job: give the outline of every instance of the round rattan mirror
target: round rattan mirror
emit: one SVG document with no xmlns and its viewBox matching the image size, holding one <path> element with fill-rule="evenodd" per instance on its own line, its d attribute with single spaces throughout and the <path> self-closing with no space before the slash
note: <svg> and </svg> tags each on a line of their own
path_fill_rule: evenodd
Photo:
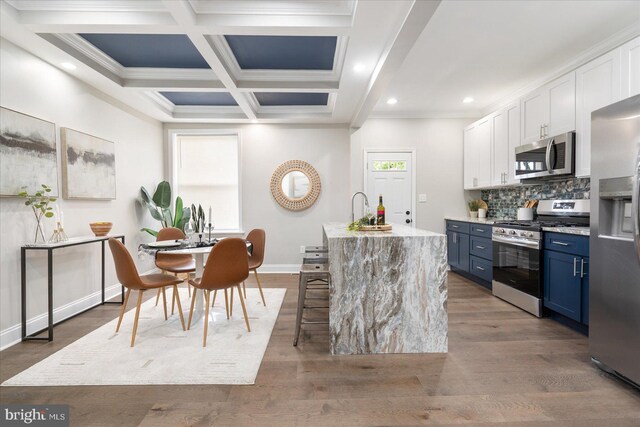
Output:
<svg viewBox="0 0 640 427">
<path fill-rule="evenodd" d="M 271 179 L 271 192 L 274 198 L 283 208 L 294 211 L 298 211 L 306 209 L 313 205 L 319 196 L 321 189 L 321 183 L 320 178 L 316 170 L 308 163 L 301 160 L 290 160 L 280 165 L 274 172 Z"/>
</svg>

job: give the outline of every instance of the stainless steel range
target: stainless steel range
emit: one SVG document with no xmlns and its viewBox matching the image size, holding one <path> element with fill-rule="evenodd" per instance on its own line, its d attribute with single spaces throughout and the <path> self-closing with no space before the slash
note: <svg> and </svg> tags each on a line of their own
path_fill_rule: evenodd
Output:
<svg viewBox="0 0 640 427">
<path fill-rule="evenodd" d="M 521 308 L 538 317 L 542 316 L 543 282 L 543 266 L 542 257 L 543 227 L 589 227 L 589 200 L 544 200 L 539 202 L 538 209 L 538 219 L 533 221 L 499 221 L 494 223 L 492 232 L 493 250 L 493 278 L 492 287 L 494 295 Z"/>
</svg>

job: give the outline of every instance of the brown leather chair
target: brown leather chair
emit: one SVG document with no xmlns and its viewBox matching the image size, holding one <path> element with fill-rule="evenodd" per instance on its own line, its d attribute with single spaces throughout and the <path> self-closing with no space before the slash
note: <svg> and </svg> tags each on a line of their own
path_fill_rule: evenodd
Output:
<svg viewBox="0 0 640 427">
<path fill-rule="evenodd" d="M 139 290 L 138 298 L 131 340 L 131 347 L 135 346 L 134 345 L 143 292 L 152 289 L 158 289 L 162 294 L 164 302 L 164 312 L 165 320 L 168 319 L 167 314 L 165 288 L 169 286 L 173 287 L 173 292 L 178 303 L 178 309 L 183 330 L 185 330 L 184 318 L 180 303 L 177 286 L 183 281 L 174 276 L 163 274 L 152 274 L 140 276 L 130 254 L 126 248 L 120 241 L 110 238 L 109 245 L 113 256 L 118 279 L 123 286 L 127 288 L 125 298 L 115 332 L 118 332 L 125 312 L 131 290 Z"/>
<path fill-rule="evenodd" d="M 156 254 L 155 265 L 164 272 L 174 273 L 175 277 L 182 273 L 188 274 L 195 271 L 195 262 L 190 254 L 173 254 L 160 252 Z M 178 240 L 185 239 L 185 234 L 178 228 L 168 227 L 160 230 L 155 241 Z M 160 296 L 160 291 L 159 289 L 156 299 L 156 307 L 158 304 Z M 175 298 L 172 298 L 172 315 L 174 312 Z M 189 296 L 191 296 L 190 286 L 188 285 Z"/>
<path fill-rule="evenodd" d="M 262 229 L 252 229 L 245 239 L 251 242 L 253 246 L 251 255 L 249 257 L 249 270 L 254 272 L 255 276 L 264 307 L 266 304 L 260 280 L 258 275 L 257 270 L 263 263 L 264 257 L 266 238 L 266 232 Z M 244 295 L 246 299 L 246 287 L 243 281 Z"/>
<path fill-rule="evenodd" d="M 251 332 L 240 284 L 248 278 L 249 270 L 247 249 L 245 241 L 239 238 L 227 238 L 217 243 L 213 248 L 207 260 L 202 278 L 197 278 L 188 282 L 195 288 L 193 292 L 187 329 L 190 329 L 193 313 L 197 290 L 202 288 L 205 298 L 205 315 L 203 347 L 206 347 L 209 318 L 210 302 L 210 291 L 225 290 L 225 298 L 228 287 L 233 293 L 233 288 L 237 289 L 242 307 L 247 328 Z"/>
</svg>

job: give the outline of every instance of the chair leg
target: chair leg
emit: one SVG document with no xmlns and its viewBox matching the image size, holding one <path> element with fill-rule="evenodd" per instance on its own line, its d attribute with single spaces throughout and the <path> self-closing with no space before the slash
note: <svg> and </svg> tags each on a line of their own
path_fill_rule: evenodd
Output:
<svg viewBox="0 0 640 427">
<path fill-rule="evenodd" d="M 187 285 L 189 297 L 191 297 L 191 286 L 188 282 Z M 196 291 L 194 288 L 194 292 Z"/>
<path fill-rule="evenodd" d="M 247 298 L 246 289 L 246 284 L 244 280 L 242 284 L 243 288 L 244 296 L 245 300 Z"/>
<path fill-rule="evenodd" d="M 299 288 L 298 303 L 296 320 L 295 327 L 295 331 L 294 335 L 293 346 L 297 346 L 297 344 L 300 332 L 303 312 L 304 305 L 306 293 L 307 281 L 303 274 L 300 274 L 299 283 Z"/>
<path fill-rule="evenodd" d="M 163 301 L 163 305 L 164 311 L 165 320 L 168 320 L 167 311 L 167 305 L 165 289 L 163 286 L 161 289 Z"/>
<path fill-rule="evenodd" d="M 139 293 L 134 322 L 131 341 L 131 347 L 134 347 L 135 340 L 137 329 L 140 310 L 141 304 L 142 302 L 143 290 L 139 290 Z"/>
<path fill-rule="evenodd" d="M 263 301 L 263 305 L 266 306 L 265 298 L 264 297 L 263 292 L 257 271 L 257 269 L 254 269 L 253 271 L 255 275 L 257 282 L 258 286 L 262 301 Z"/>
<path fill-rule="evenodd" d="M 203 343 L 203 347 L 206 347 L 209 320 L 209 316 L 210 304 L 209 306 L 210 298 L 210 291 L 208 290 L 203 290 L 204 293 L 205 291 L 205 299 L 206 297 L 205 308 L 204 330 Z"/>
<path fill-rule="evenodd" d="M 116 329 L 116 333 L 119 331 L 123 317 L 123 316 L 125 312 L 129 297 L 131 290 L 130 288 L 127 288 L 127 290 L 124 301 L 122 307 L 119 319 L 117 325 Z"/>
<path fill-rule="evenodd" d="M 171 315 L 175 314 L 174 313 L 175 303 L 176 301 L 177 287 L 175 287 L 173 292 L 172 295 L 172 302 Z"/>
<path fill-rule="evenodd" d="M 161 293 L 161 289 L 158 289 L 155 305 L 157 307 Z"/>
<path fill-rule="evenodd" d="M 246 325 L 249 333 L 250 332 L 251 332 L 245 305 L 242 295 L 242 293 L 239 285 L 236 287 L 238 292 L 245 320 Z M 231 292 L 233 292 L 233 288 L 231 288 Z"/>
<path fill-rule="evenodd" d="M 233 289 L 232 287 L 230 294 L 230 300 L 229 315 L 232 316 L 233 314 L 233 308 L 234 294 Z"/>
<path fill-rule="evenodd" d="M 214 290 L 214 293 L 211 306 L 213 307 L 215 305 L 215 301 L 217 296 L 217 290 Z"/>
<path fill-rule="evenodd" d="M 177 285 L 173 285 L 174 302 L 175 301 L 177 300 L 178 310 L 181 323 L 184 332 L 186 330 L 185 325 L 183 313 L 179 297 Z"/>
<path fill-rule="evenodd" d="M 191 298 L 190 312 L 188 321 L 187 330 L 191 330 L 190 329 L 194 308 L 197 290 L 195 288 Z"/>
<path fill-rule="evenodd" d="M 229 316 L 229 311 L 228 296 L 227 289 L 224 289 L 225 300 L 225 304 L 226 310 L 227 319 L 229 319 L 230 315 Z"/>
</svg>

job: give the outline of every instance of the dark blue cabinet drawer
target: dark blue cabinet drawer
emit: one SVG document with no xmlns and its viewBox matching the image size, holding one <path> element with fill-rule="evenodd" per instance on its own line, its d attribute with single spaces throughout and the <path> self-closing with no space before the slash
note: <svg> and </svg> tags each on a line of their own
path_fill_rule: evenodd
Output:
<svg viewBox="0 0 640 427">
<path fill-rule="evenodd" d="M 476 224 L 471 223 L 470 226 L 470 234 L 476 236 L 480 237 L 491 238 L 492 232 L 492 226 L 490 225 Z"/>
<path fill-rule="evenodd" d="M 469 234 L 469 223 L 462 222 L 456 221 L 447 221 L 447 231 L 451 231 L 461 233 Z"/>
<path fill-rule="evenodd" d="M 470 257 L 470 268 L 469 272 L 474 275 L 490 283 L 492 279 L 492 261 L 491 261 L 471 255 Z"/>
<path fill-rule="evenodd" d="M 544 246 L 545 250 L 551 250 L 582 256 L 589 256 L 589 236 L 583 236 L 549 232 L 544 232 Z"/>
<path fill-rule="evenodd" d="M 493 256 L 492 249 L 492 243 L 491 239 L 470 235 L 470 254 L 491 261 Z"/>
</svg>

